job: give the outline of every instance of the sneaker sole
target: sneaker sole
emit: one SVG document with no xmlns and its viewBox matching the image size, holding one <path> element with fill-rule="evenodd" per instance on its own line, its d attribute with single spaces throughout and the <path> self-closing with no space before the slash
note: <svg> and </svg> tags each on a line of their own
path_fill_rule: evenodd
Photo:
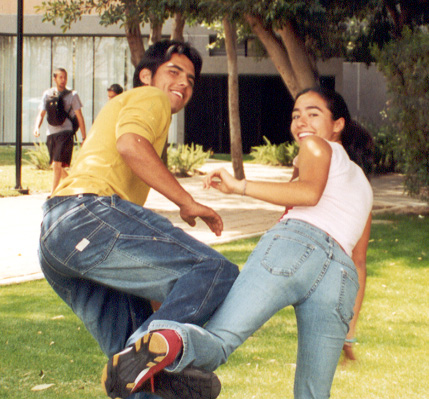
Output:
<svg viewBox="0 0 429 399">
<path fill-rule="evenodd" d="M 216 374 L 198 369 L 194 368 L 186 368 L 183 372 L 175 374 L 162 371 L 154 377 L 155 389 L 155 394 L 165 399 L 215 399 L 219 396 L 221 389 L 221 383 Z M 151 388 L 150 383 L 146 383 L 143 387 L 142 391 L 150 392 Z"/>
<path fill-rule="evenodd" d="M 160 363 L 167 357 L 169 346 L 167 341 L 161 334 L 153 333 L 144 336 L 140 339 L 132 346 L 113 356 L 104 367 L 101 380 L 106 395 L 112 398 L 125 398 L 135 392 L 149 379 L 163 367 Z M 139 370 L 138 374 L 135 370 Z"/>
</svg>

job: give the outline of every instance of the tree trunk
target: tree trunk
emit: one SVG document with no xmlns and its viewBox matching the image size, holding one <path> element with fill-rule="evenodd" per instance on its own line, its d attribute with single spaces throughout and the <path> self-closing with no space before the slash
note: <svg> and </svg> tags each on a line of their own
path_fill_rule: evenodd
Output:
<svg viewBox="0 0 429 399">
<path fill-rule="evenodd" d="M 272 30 L 265 28 L 260 17 L 248 14 L 244 17 L 249 24 L 253 32 L 259 39 L 265 47 L 273 63 L 278 71 L 293 98 L 303 89 L 315 85 L 317 80 L 317 70 L 313 62 L 305 49 L 304 42 L 296 33 L 291 22 L 287 24 L 281 29 L 277 30 L 282 40 L 281 42 Z"/>
<path fill-rule="evenodd" d="M 259 39 L 265 47 L 272 61 L 279 73 L 289 91 L 294 98 L 299 91 L 299 86 L 287 52 L 280 40 L 276 37 L 273 31 L 265 28 L 260 17 L 248 14 L 244 16 L 250 26 L 252 31 Z"/>
<path fill-rule="evenodd" d="M 313 87 L 316 83 L 318 79 L 318 73 L 309 55 L 306 50 L 304 42 L 301 37 L 297 35 L 292 22 L 288 21 L 277 33 L 281 36 L 284 45 L 288 54 L 291 65 L 300 91 L 307 88 Z"/>
<path fill-rule="evenodd" d="M 384 0 L 384 4 L 393 21 L 394 28 L 393 32 L 395 36 L 395 37 L 399 37 L 403 27 L 403 25 L 400 13 L 396 6 L 396 2 L 391 0 Z"/>
<path fill-rule="evenodd" d="M 174 15 L 173 21 L 171 37 L 171 40 L 179 41 L 180 42 L 184 42 L 184 38 L 183 33 L 186 20 L 182 13 L 178 12 Z"/>
<path fill-rule="evenodd" d="M 149 46 L 154 44 L 162 40 L 162 33 L 163 23 L 159 21 L 156 17 L 151 17 L 150 20 L 150 30 L 149 43 L 148 41 Z"/>
<path fill-rule="evenodd" d="M 125 32 L 128 43 L 130 49 L 131 57 L 131 61 L 134 67 L 138 65 L 143 56 L 145 52 L 143 41 L 141 35 L 140 25 L 137 23 L 132 22 L 134 21 L 130 21 L 125 24 Z"/>
<path fill-rule="evenodd" d="M 235 25 L 230 21 L 228 17 L 223 18 L 223 24 L 225 35 L 225 46 L 227 55 L 228 73 L 228 106 L 229 110 L 230 144 L 232 164 L 235 178 L 240 180 L 245 178 L 243 163 L 242 147 L 241 128 L 239 109 L 239 92 L 238 77 L 237 54 L 237 37 Z"/>
</svg>

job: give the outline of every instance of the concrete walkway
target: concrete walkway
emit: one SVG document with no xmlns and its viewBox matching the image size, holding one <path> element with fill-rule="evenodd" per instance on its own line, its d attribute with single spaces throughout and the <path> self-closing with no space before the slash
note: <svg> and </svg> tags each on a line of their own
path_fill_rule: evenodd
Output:
<svg viewBox="0 0 429 399">
<path fill-rule="evenodd" d="M 154 190 L 150 192 L 146 206 L 167 217 L 177 226 L 182 228 L 197 239 L 210 245 L 262 234 L 273 225 L 283 213 L 282 207 L 272 205 L 246 197 L 235 195 L 224 195 L 213 189 L 209 190 L 202 190 L 202 177 L 198 177 L 180 179 L 180 183 L 198 201 L 213 208 L 222 216 L 224 223 L 224 231 L 221 237 L 216 237 L 200 219 L 193 229 L 181 220 L 177 207 Z M 0 285 L 13 284 L 43 278 L 37 259 L 37 249 L 40 224 L 42 217 L 41 207 L 46 198 L 46 193 L 15 197 L 0 198 L 0 249 Z M 401 175 L 388 175 L 371 179 L 374 192 L 374 213 L 387 211 L 410 211 L 427 213 L 429 208 L 426 203 L 412 199 L 403 194 Z M 292 172 L 291 168 L 263 166 L 245 163 L 246 178 L 250 180 L 289 181 Z M 200 169 L 203 173 L 219 167 L 232 171 L 231 164 L 210 160 Z"/>
</svg>

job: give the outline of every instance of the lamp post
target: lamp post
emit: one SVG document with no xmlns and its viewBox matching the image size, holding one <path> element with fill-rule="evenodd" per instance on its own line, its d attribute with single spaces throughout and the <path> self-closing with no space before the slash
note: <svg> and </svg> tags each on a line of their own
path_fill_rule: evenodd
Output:
<svg viewBox="0 0 429 399">
<path fill-rule="evenodd" d="M 18 0 L 17 15 L 17 88 L 16 111 L 16 152 L 15 156 L 16 172 L 16 184 L 15 189 L 24 194 L 28 194 L 28 190 L 22 189 L 21 182 L 21 172 L 22 150 L 22 91 L 23 69 L 23 0 Z"/>
</svg>

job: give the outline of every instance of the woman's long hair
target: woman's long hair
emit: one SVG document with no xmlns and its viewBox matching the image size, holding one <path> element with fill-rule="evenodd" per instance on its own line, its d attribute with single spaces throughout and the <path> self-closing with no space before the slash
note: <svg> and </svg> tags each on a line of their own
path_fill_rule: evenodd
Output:
<svg viewBox="0 0 429 399">
<path fill-rule="evenodd" d="M 319 87 L 314 87 L 302 91 L 297 95 L 296 99 L 305 93 L 312 92 L 319 94 L 326 102 L 327 108 L 331 111 L 333 120 L 337 120 L 344 117 L 345 125 L 341 134 L 341 142 L 351 160 L 360 166 L 367 176 L 372 172 L 374 157 L 374 143 L 371 134 L 361 125 L 357 121 L 352 120 L 346 102 L 340 94 L 330 89 Z"/>
</svg>

